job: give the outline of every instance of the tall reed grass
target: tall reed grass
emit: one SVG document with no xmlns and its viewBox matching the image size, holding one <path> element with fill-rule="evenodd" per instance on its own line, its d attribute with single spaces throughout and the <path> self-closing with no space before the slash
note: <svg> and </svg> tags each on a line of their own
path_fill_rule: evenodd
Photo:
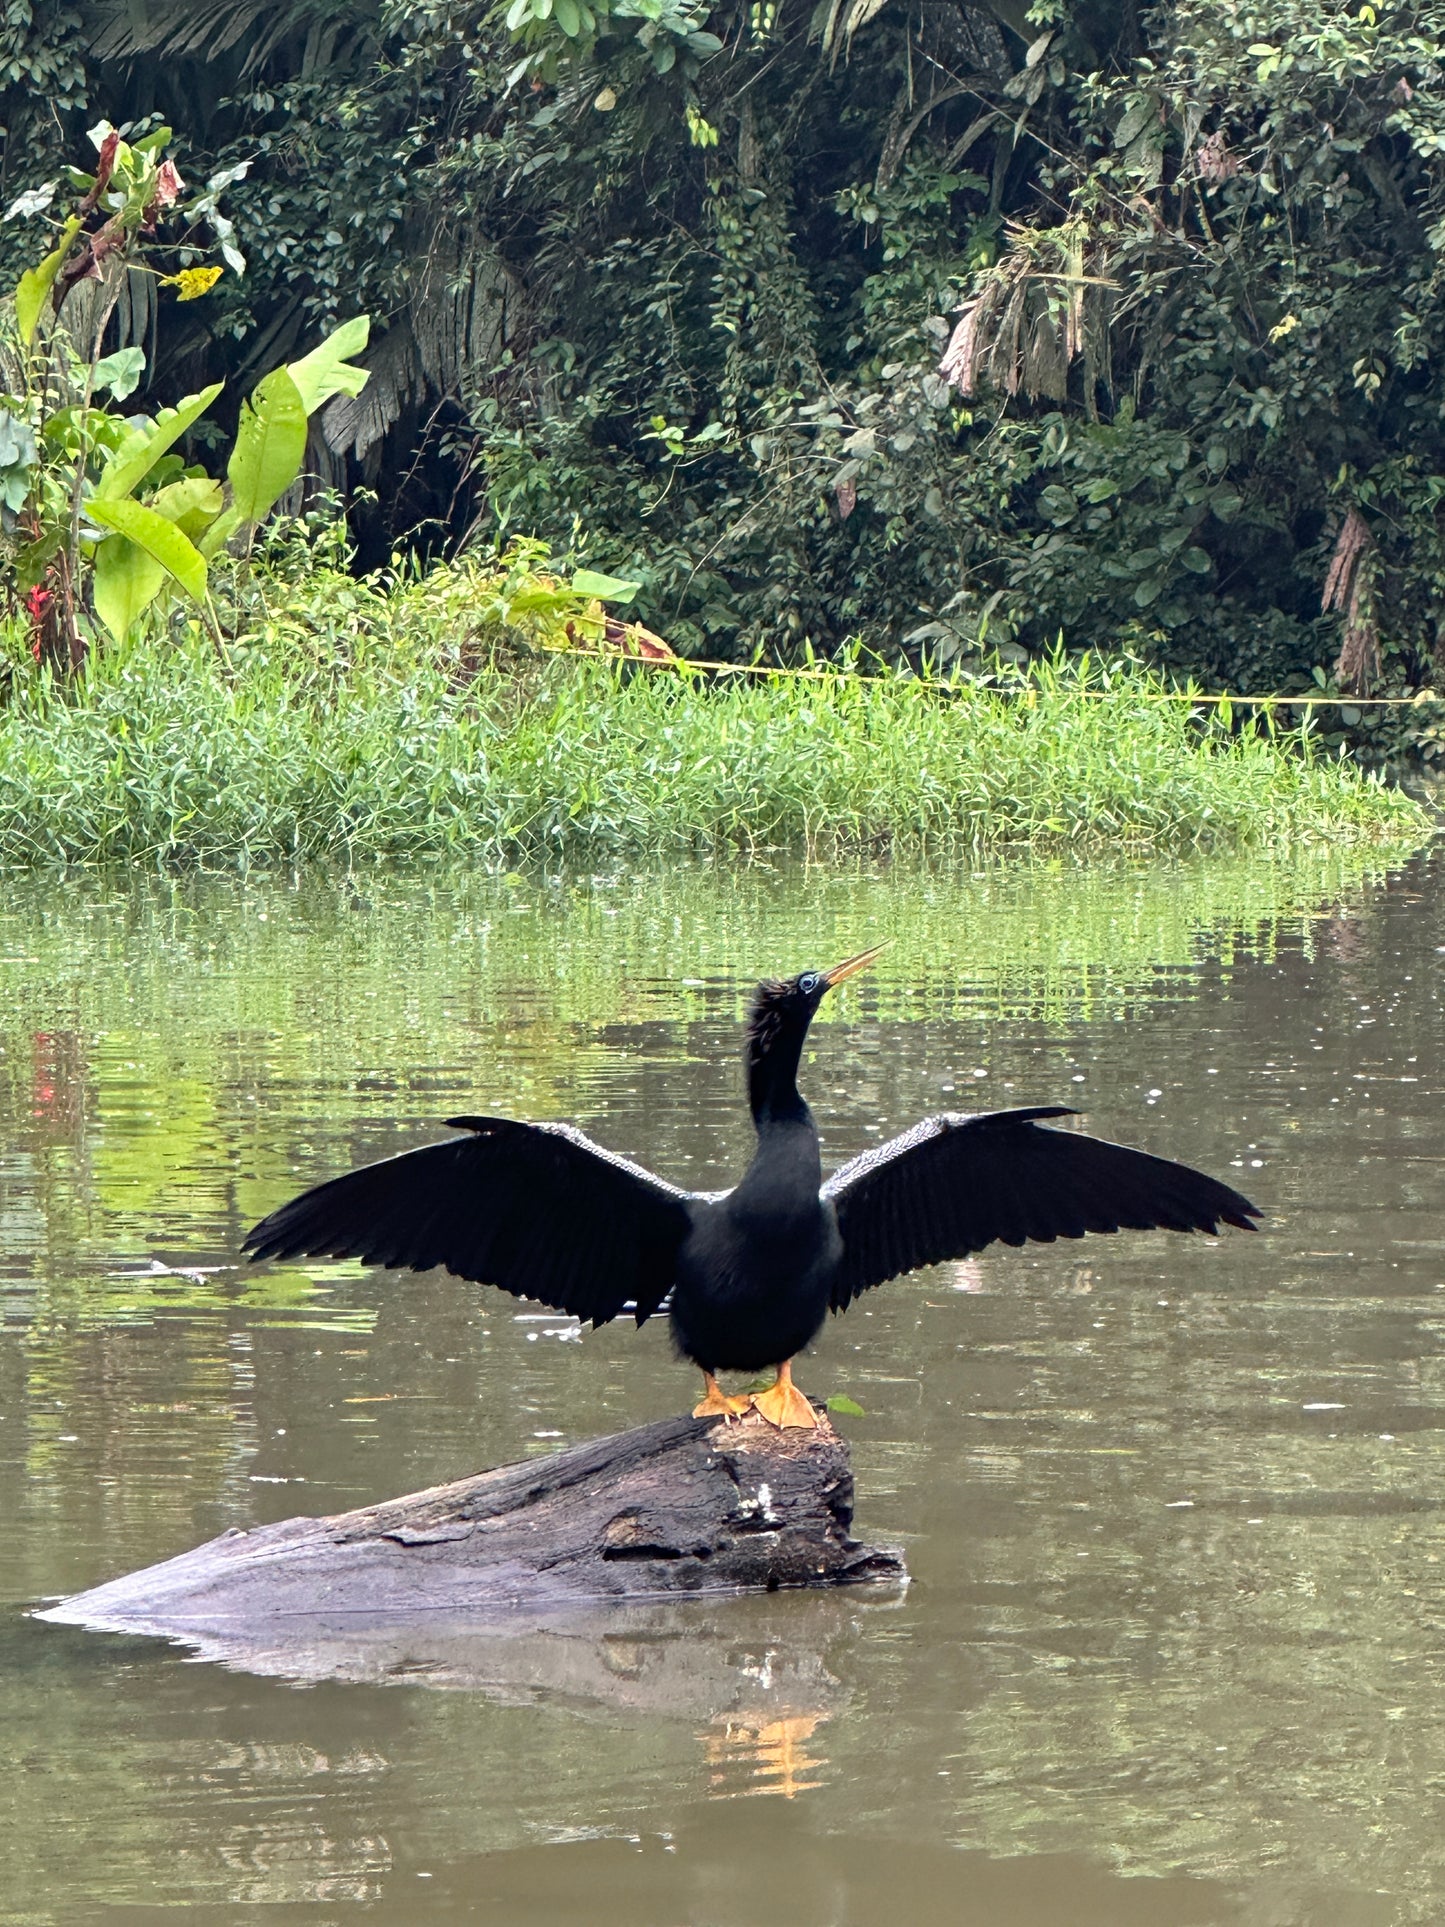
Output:
<svg viewBox="0 0 1445 1927">
<path fill-rule="evenodd" d="M 1409 798 L 1315 748 L 1306 735 L 1233 734 L 1183 704 L 1160 701 L 1161 685 L 1138 665 L 1046 664 L 1023 694 L 970 686 L 946 694 L 907 677 L 768 680 L 641 668 L 522 650 L 494 580 L 471 568 L 439 569 L 411 584 L 360 583 L 339 569 L 315 568 L 297 580 L 254 588 L 224 648 L 194 623 L 99 655 L 69 691 L 17 673 L 0 716 L 0 865 L 166 861 L 232 865 L 320 858 L 457 855 L 492 864 L 665 852 L 726 852 L 784 846 L 824 851 L 895 846 L 1169 849 L 1422 839 L 1428 820 Z"/>
</svg>

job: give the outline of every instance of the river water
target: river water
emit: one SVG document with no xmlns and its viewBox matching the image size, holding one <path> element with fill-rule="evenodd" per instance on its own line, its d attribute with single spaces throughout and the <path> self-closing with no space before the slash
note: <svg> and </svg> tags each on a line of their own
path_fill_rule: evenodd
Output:
<svg viewBox="0 0 1445 1927">
<path fill-rule="evenodd" d="M 991 1927 L 1379 1927 L 1445 1920 L 1445 1257 L 1441 872 L 1427 855 L 1399 869 L 1340 859 L 919 871 L 796 869 L 536 880 L 419 872 L 325 881 L 196 878 L 8 885 L 0 928 L 0 1921 L 269 1921 L 837 1927 L 893 1917 Z M 1154 1234 L 1005 1252 L 894 1283 L 826 1331 L 798 1377 L 813 1393 L 848 1395 L 861 1535 L 906 1548 L 911 1587 L 657 1608 L 526 1641 L 412 1638 L 343 1677 L 269 1677 L 162 1645 L 37 1622 L 25 1610 L 247 1523 L 350 1507 L 680 1410 L 696 1395 L 659 1325 L 590 1332 L 456 1281 L 335 1266 L 237 1268 L 243 1228 L 303 1183 L 414 1142 L 461 1108 L 570 1119 L 684 1184 L 726 1184 L 748 1153 L 736 1029 L 753 978 L 826 964 L 891 934 L 883 964 L 825 1004 L 804 1075 L 833 1162 L 935 1109 L 1070 1101 L 1098 1131 L 1194 1161 L 1242 1186 L 1269 1214 L 1263 1232 L 1205 1241 Z"/>
</svg>

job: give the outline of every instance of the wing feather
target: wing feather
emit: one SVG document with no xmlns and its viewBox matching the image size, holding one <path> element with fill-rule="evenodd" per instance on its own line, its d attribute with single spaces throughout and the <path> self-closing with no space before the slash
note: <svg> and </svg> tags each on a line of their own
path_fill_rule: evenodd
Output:
<svg viewBox="0 0 1445 1927">
<path fill-rule="evenodd" d="M 357 1257 L 370 1264 L 424 1270 L 436 1266 L 600 1325 L 633 1308 L 639 1324 L 657 1310 L 673 1281 L 677 1252 L 688 1229 L 690 1195 L 595 1143 L 570 1125 L 528 1124 L 497 1118 L 467 1117 L 447 1120 L 468 1133 L 352 1171 L 297 1196 L 251 1229 L 243 1245 L 254 1259 L 306 1256 Z"/>
<path fill-rule="evenodd" d="M 822 1191 L 835 1205 L 844 1251 L 831 1302 L 836 1311 L 884 1280 L 925 1265 L 964 1257 L 996 1241 L 1014 1245 L 1078 1238 L 1089 1232 L 1160 1228 L 1214 1233 L 1222 1222 L 1250 1230 L 1259 1210 L 1234 1189 L 1184 1164 L 1083 1134 L 1041 1128 L 1039 1120 L 1075 1114 L 1064 1106 L 974 1114 L 949 1113 L 925 1120 L 890 1142 L 867 1151 L 830 1176 Z"/>
</svg>

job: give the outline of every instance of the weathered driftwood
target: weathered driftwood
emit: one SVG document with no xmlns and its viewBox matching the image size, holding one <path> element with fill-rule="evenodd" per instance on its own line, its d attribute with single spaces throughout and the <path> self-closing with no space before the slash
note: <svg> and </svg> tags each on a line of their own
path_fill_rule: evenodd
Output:
<svg viewBox="0 0 1445 1927">
<path fill-rule="evenodd" d="M 345 1624 L 431 1615 L 527 1618 L 538 1624 L 599 1600 L 824 1586 L 906 1576 L 897 1551 L 860 1545 L 850 1537 L 853 1485 L 846 1446 L 825 1419 L 817 1431 L 776 1429 L 754 1414 L 734 1423 L 673 1418 L 349 1513 L 234 1530 L 175 1558 L 99 1586 L 49 1609 L 43 1617 L 97 1628 L 176 1635 L 228 1634 L 299 1618 Z"/>
</svg>

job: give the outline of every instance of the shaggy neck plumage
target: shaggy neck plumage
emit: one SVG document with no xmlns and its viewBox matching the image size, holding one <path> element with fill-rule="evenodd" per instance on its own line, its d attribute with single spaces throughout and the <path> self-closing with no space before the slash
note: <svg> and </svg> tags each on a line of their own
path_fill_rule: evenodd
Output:
<svg viewBox="0 0 1445 1927">
<path fill-rule="evenodd" d="M 764 1123 L 811 1116 L 796 1084 L 800 1061 L 812 1014 L 811 1010 L 783 1000 L 782 987 L 764 983 L 758 990 L 747 1022 L 744 1051 L 750 1109 L 760 1131 Z"/>
</svg>

